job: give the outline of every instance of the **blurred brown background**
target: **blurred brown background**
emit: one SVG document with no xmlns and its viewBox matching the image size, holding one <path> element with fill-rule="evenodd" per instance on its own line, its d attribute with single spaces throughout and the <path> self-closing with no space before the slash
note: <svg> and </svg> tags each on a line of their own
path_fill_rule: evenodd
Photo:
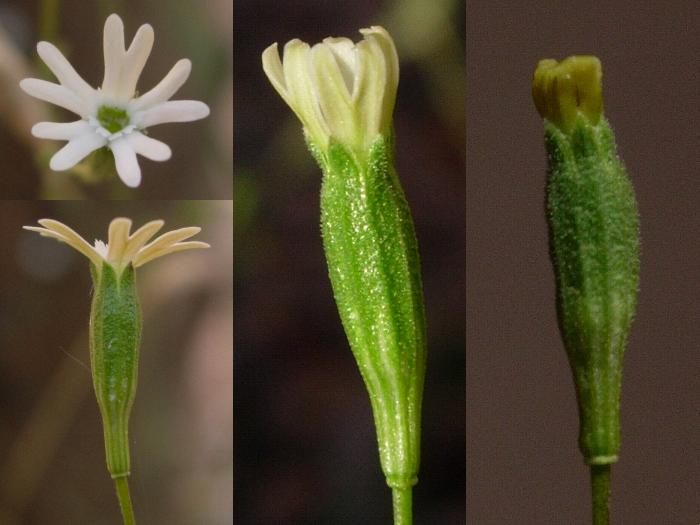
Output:
<svg viewBox="0 0 700 525">
<path fill-rule="evenodd" d="M 595 54 L 602 60 L 605 112 L 615 129 L 620 153 L 636 189 L 641 218 L 642 262 L 640 302 L 625 360 L 622 402 L 622 445 L 620 461 L 612 470 L 612 524 L 684 525 L 700 523 L 700 356 L 698 352 L 700 288 L 700 236 L 698 159 L 700 4 L 688 1 L 654 2 L 470 2 L 467 9 L 467 326 L 468 522 L 480 525 L 590 523 L 589 475 L 577 447 L 578 423 L 572 378 L 556 326 L 553 274 L 549 260 L 544 210 L 545 158 L 542 123 L 530 99 L 530 79 L 539 58 L 563 58 L 572 54 Z"/>
<path fill-rule="evenodd" d="M 273 42 L 284 44 L 295 36 L 313 44 L 330 35 L 360 39 L 359 28 L 383 24 L 395 39 L 402 68 L 395 117 L 398 171 L 414 217 L 421 254 L 428 319 L 428 360 L 424 404 L 421 471 L 414 495 L 415 523 L 463 524 L 465 492 L 464 202 L 464 3 L 457 1 L 339 2 L 315 0 L 282 3 L 269 0 L 235 0 L 235 226 L 236 252 L 235 457 L 235 524 L 262 524 L 385 524 L 391 522 L 391 495 L 380 470 L 376 439 L 368 397 L 341 326 L 327 276 L 319 229 L 319 194 L 321 174 L 304 145 L 301 126 L 265 78 L 261 66 L 261 52 Z"/>
<path fill-rule="evenodd" d="M 232 0 L 160 0 L 145 2 L 134 0 L 101 0 L 90 2 L 75 0 L 7 0 L 0 5 L 0 155 L 5 168 L 0 179 L 0 199 L 106 199 L 230 199 L 232 188 L 232 48 Z M 134 190 L 127 188 L 114 174 L 98 184 L 86 184 L 69 172 L 55 172 L 39 168 L 47 165 L 49 155 L 58 150 L 65 142 L 36 139 L 30 135 L 31 126 L 39 120 L 72 122 L 78 118 L 69 112 L 32 98 L 19 89 L 18 80 L 27 77 L 43 78 L 55 82 L 55 78 L 45 67 L 36 53 L 36 42 L 46 38 L 58 47 L 84 79 L 95 88 L 101 84 L 104 68 L 102 41 L 103 27 L 107 14 L 117 12 L 124 21 L 127 46 L 142 23 L 150 23 L 154 29 L 156 41 L 137 88 L 141 94 L 157 84 L 180 58 L 189 58 L 193 63 L 191 76 L 173 98 L 203 100 L 211 109 L 211 115 L 201 121 L 158 125 L 149 130 L 152 136 L 170 145 L 174 155 L 167 162 L 154 162 L 139 156 L 143 177 L 142 185 Z M 44 17 L 44 6 L 58 5 L 59 17 Z"/>
<path fill-rule="evenodd" d="M 4 251 L 0 264 L 0 522 L 4 525 L 118 525 L 122 523 L 113 483 L 106 468 L 101 418 L 92 390 L 87 334 L 92 284 L 87 259 L 66 245 L 20 229 L 48 216 L 66 223 L 91 242 L 96 238 L 104 240 L 110 220 L 116 216 L 132 217 L 135 228 L 157 217 L 165 220 L 163 231 L 194 225 L 203 227 L 196 239 L 211 243 L 211 249 L 177 253 L 154 261 L 137 270 L 138 289 L 144 317 L 138 388 L 130 425 L 132 469 L 130 485 L 138 523 L 157 525 L 224 525 L 232 522 L 232 327 L 231 201 L 109 202 L 79 201 L 58 202 L 6 201 L 0 205 L 0 242 Z"/>
</svg>

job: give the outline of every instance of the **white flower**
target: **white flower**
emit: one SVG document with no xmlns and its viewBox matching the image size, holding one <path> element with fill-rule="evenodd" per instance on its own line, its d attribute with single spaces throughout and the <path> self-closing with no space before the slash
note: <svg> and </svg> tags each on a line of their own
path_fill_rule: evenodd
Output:
<svg viewBox="0 0 700 525">
<path fill-rule="evenodd" d="M 123 22 L 117 14 L 107 17 L 104 28 L 104 48 L 105 72 L 101 88 L 95 89 L 82 79 L 58 49 L 49 42 L 38 42 L 37 53 L 57 78 L 61 85 L 34 78 L 21 80 L 20 87 L 29 95 L 62 107 L 80 116 L 81 120 L 69 123 L 41 122 L 32 127 L 32 134 L 39 138 L 69 141 L 51 158 L 50 169 L 60 171 L 70 169 L 96 149 L 106 146 L 112 151 L 119 177 L 128 187 L 137 187 L 142 179 L 136 153 L 157 162 L 170 159 L 171 151 L 166 144 L 146 136 L 142 131 L 151 126 L 171 122 L 188 122 L 206 117 L 209 113 L 209 107 L 201 101 L 182 100 L 168 101 L 187 80 L 191 70 L 191 62 L 186 59 L 179 60 L 165 77 L 151 90 L 135 98 L 136 84 L 153 47 L 154 35 L 152 27 L 146 23 L 139 28 L 127 51 L 125 47 Z"/>
<path fill-rule="evenodd" d="M 37 222 L 43 227 L 23 226 L 24 229 L 38 232 L 43 236 L 53 238 L 69 245 L 88 258 L 99 272 L 103 263 L 109 264 L 119 273 L 130 264 L 135 268 L 167 254 L 189 249 L 210 248 L 209 244 L 198 241 L 184 241 L 200 232 L 200 227 L 186 227 L 163 234 L 151 242 L 146 244 L 164 225 L 164 221 L 156 220 L 149 222 L 130 235 L 132 221 L 127 218 L 115 218 L 110 223 L 107 244 L 97 239 L 92 247 L 86 240 L 65 224 L 52 219 L 42 219 Z"/>
<path fill-rule="evenodd" d="M 276 42 L 268 47 L 262 54 L 263 69 L 274 87 L 301 121 L 311 142 L 323 150 L 327 148 L 331 138 L 349 147 L 358 155 L 363 156 L 367 152 L 378 135 L 388 136 L 391 132 L 392 118 L 398 84 L 399 72 L 398 56 L 392 39 L 384 27 L 375 26 L 360 30 L 365 39 L 355 44 L 347 38 L 328 38 L 312 47 L 296 38 L 284 46 L 284 59 L 280 60 Z"/>
</svg>

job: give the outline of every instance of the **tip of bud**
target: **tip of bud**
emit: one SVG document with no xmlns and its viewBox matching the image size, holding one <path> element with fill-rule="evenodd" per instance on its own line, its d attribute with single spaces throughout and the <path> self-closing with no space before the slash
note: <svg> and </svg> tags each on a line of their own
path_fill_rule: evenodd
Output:
<svg viewBox="0 0 700 525">
<path fill-rule="evenodd" d="M 540 115 L 544 118 L 553 123 L 563 131 L 568 132 L 572 129 L 577 115 L 582 114 L 595 124 L 599 120 L 603 110 L 602 95 L 602 71 L 601 64 L 598 58 L 594 56 L 571 56 L 560 62 L 552 59 L 546 59 L 539 62 L 534 74 L 532 85 L 532 94 L 535 105 Z"/>
</svg>

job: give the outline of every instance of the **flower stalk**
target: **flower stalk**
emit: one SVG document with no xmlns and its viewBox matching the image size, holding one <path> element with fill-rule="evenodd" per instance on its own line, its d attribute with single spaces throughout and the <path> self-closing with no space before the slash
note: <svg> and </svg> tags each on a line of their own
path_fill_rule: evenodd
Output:
<svg viewBox="0 0 700 525">
<path fill-rule="evenodd" d="M 600 63 L 596 57 L 570 57 L 560 63 L 553 60 L 541 60 L 534 74 L 533 99 L 544 122 L 549 168 L 547 183 L 547 217 L 550 235 L 550 249 L 557 285 L 557 310 L 560 330 L 574 377 L 580 418 L 579 448 L 591 470 L 594 524 L 608 523 L 610 465 L 618 460 L 620 444 L 620 398 L 623 356 L 636 307 L 639 276 L 639 228 L 637 207 L 633 187 L 617 154 L 613 131 L 603 113 Z"/>
<path fill-rule="evenodd" d="M 263 52 L 263 67 L 272 84 L 302 122 L 308 145 L 323 174 L 320 201 L 323 245 L 334 296 L 343 326 L 369 395 L 376 429 L 381 466 L 392 493 L 395 524 L 412 524 L 412 488 L 417 482 L 420 457 L 420 424 L 426 357 L 425 315 L 418 249 L 412 218 L 394 166 L 394 141 L 392 119 L 398 81 L 398 59 L 392 39 L 382 27 L 361 30 L 364 39 L 356 44 L 345 38 L 329 38 L 312 47 L 296 39 L 286 44 L 282 63 L 275 44 Z"/>
</svg>

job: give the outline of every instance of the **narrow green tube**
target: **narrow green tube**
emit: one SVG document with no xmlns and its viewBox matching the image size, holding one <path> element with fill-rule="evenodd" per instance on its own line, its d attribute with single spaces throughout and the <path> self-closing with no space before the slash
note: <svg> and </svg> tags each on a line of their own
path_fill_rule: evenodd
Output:
<svg viewBox="0 0 700 525">
<path fill-rule="evenodd" d="M 593 525 L 609 525 L 609 506 L 610 484 L 610 464 L 605 465 L 591 465 L 591 483 L 592 505 L 592 521 Z"/>
<path fill-rule="evenodd" d="M 394 525 L 412 525 L 413 521 L 412 510 L 412 487 L 400 489 L 398 488 L 392 489 L 393 512 L 394 520 Z"/>
<path fill-rule="evenodd" d="M 99 271 L 92 267 L 94 290 L 90 320 L 90 345 L 93 385 L 103 421 L 107 467 L 113 478 L 130 475 L 130 461 L 128 437 L 128 422 L 137 387 L 140 337 L 142 324 L 140 307 L 136 291 L 134 270 L 131 263 L 119 273 L 113 266 L 104 263 Z"/>
</svg>

